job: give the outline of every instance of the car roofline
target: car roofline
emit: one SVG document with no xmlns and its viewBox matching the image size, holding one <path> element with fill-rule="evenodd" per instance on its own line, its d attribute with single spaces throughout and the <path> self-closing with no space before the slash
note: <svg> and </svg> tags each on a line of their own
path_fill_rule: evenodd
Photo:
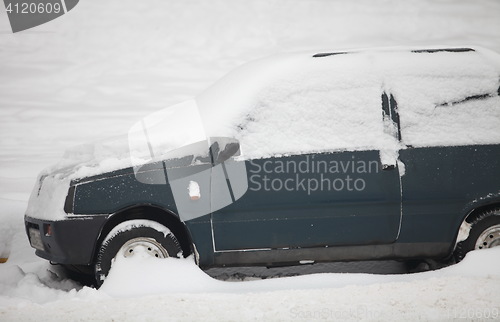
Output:
<svg viewBox="0 0 500 322">
<path fill-rule="evenodd" d="M 471 52 L 475 52 L 476 50 L 472 48 L 468 47 L 450 47 L 448 48 L 435 48 L 413 49 L 394 49 L 395 52 L 399 51 L 415 53 L 430 53 L 447 52 L 456 53 Z M 321 52 L 317 53 L 312 56 L 314 58 L 319 58 L 338 55 L 358 53 L 361 52 L 368 52 L 373 50 L 374 49 L 370 50 L 349 51 L 327 52 Z M 383 49 L 391 49 L 389 48 L 380 48 Z"/>
</svg>

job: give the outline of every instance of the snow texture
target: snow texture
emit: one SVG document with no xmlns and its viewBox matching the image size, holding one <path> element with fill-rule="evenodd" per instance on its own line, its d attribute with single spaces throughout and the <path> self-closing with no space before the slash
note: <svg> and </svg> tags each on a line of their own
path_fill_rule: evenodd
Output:
<svg viewBox="0 0 500 322">
<path fill-rule="evenodd" d="M 419 147 L 452 145 L 497 144 L 500 140 L 500 98 L 497 93 L 500 87 L 500 56 L 481 48 L 468 52 L 413 53 L 411 48 L 405 49 L 393 48 L 354 51 L 350 53 L 313 58 L 313 52 L 296 54 L 280 55 L 252 63 L 230 74 L 198 98 L 199 105 L 210 135 L 235 137 L 240 141 L 243 158 L 258 158 L 282 155 L 351 150 L 380 150 L 382 160 L 389 164 L 394 164 L 397 158 L 397 150 L 407 145 Z M 397 109 L 400 115 L 403 146 L 399 145 L 394 135 L 396 130 L 391 122 L 381 117 L 381 96 L 384 92 L 395 95 L 398 104 Z"/>
<path fill-rule="evenodd" d="M 12 35 L 5 11 L 0 9 L 0 254 L 9 260 L 0 266 L 0 321 L 75 320 L 131 321 L 198 320 L 288 320 L 399 321 L 472 319 L 489 312 L 492 319 L 499 302 L 498 249 L 470 253 L 459 265 L 435 272 L 399 275 L 349 274 L 326 274 L 258 281 L 250 283 L 211 281 L 190 262 L 153 262 L 140 268 L 148 273 L 139 276 L 150 280 L 135 293 L 124 280 L 131 269 L 135 275 L 138 263 L 130 261 L 114 267 L 104 286 L 108 291 L 85 288 L 64 278 L 57 268 L 35 256 L 24 231 L 23 218 L 29 197 L 39 173 L 61 159 L 62 151 L 77 145 L 57 168 L 72 167 L 83 159 L 79 175 L 90 175 L 96 169 L 111 169 L 121 162 L 112 158 L 123 152 L 130 164 L 127 131 L 140 119 L 164 108 L 196 97 L 199 107 L 204 100 L 202 92 L 219 78 L 246 62 L 271 55 L 280 55 L 284 69 L 290 61 L 282 52 L 329 52 L 365 47 L 407 46 L 418 47 L 481 46 L 500 52 L 500 3 L 495 0 L 464 1 L 433 0 L 287 1 L 268 1 L 192 0 L 180 2 L 154 0 L 148 1 L 111 0 L 104 2 L 82 1 L 66 15 L 34 29 Z M 410 121 L 411 112 L 422 118 L 410 99 L 419 91 L 410 87 L 409 79 L 384 84 L 385 88 L 397 92 L 399 107 L 407 106 L 405 143 L 418 142 L 419 137 L 411 134 L 422 130 Z M 427 98 L 422 111 L 430 111 L 432 104 L 436 105 L 435 112 L 446 118 L 446 109 L 461 110 L 467 115 L 478 113 L 474 100 L 463 102 L 450 90 Z M 479 81 L 466 95 L 490 94 L 494 84 Z M 445 81 L 451 86 L 465 87 L 475 75 Z M 469 139 L 475 140 L 492 129 L 492 120 L 485 120 L 486 128 Z M 444 129 L 437 127 L 435 135 L 426 136 L 423 144 L 431 144 Z M 497 98 L 484 98 L 481 106 L 490 109 Z M 429 83 L 419 84 L 420 89 L 440 81 L 429 73 Z M 316 265 L 300 267 L 302 274 L 315 271 Z M 172 274 L 152 275 L 158 269 L 171 269 Z M 222 130 L 235 131 L 245 138 L 249 130 L 237 132 L 237 127 Z M 113 144 L 101 143 L 104 137 L 115 137 Z M 222 121 L 234 116 L 212 113 Z M 56 178 L 47 180 L 61 180 L 67 177 L 64 171 Z M 450 132 L 456 132 L 456 124 L 447 124 Z M 226 92 L 228 101 L 239 94 Z M 157 291 L 156 295 L 144 295 L 146 291 Z M 209 131 L 217 129 L 204 124 Z"/>
</svg>

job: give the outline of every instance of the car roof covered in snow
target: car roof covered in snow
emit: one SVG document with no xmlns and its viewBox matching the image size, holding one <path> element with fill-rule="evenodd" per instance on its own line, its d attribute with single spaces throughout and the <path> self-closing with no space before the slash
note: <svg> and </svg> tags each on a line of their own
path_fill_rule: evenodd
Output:
<svg viewBox="0 0 500 322">
<path fill-rule="evenodd" d="M 474 144 L 490 144 L 500 142 L 498 126 L 500 120 L 498 94 L 500 83 L 500 55 L 483 48 L 456 47 L 427 47 L 423 48 L 381 48 L 317 53 L 305 52 L 276 55 L 246 64 L 230 73 L 196 98 L 208 136 L 233 136 L 241 141 L 243 154 L 250 158 L 287 154 L 323 151 L 366 149 L 381 149 L 391 145 L 384 137 L 381 125 L 381 93 L 391 93 L 396 97 L 401 118 L 404 144 L 415 146 L 424 146 Z M 441 127 L 442 123 L 451 124 L 447 127 Z M 456 133 L 467 133 L 457 137 Z"/>
<path fill-rule="evenodd" d="M 428 53 L 447 52 L 453 52 L 458 53 L 463 52 L 467 52 L 476 51 L 472 48 L 463 48 L 457 47 L 459 48 L 441 48 L 419 49 L 409 49 L 405 51 L 409 51 L 413 53 Z M 345 54 L 356 53 L 356 51 L 338 51 L 340 52 L 322 53 L 317 53 L 312 56 L 314 57 L 324 57 L 336 55 Z"/>
</svg>

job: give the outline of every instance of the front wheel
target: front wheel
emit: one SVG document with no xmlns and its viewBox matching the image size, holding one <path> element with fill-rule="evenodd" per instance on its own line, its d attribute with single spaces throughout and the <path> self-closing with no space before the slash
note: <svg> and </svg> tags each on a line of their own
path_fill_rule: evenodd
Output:
<svg viewBox="0 0 500 322">
<path fill-rule="evenodd" d="M 97 288 L 101 286 L 109 272 L 112 264 L 116 256 L 130 257 L 137 256 L 143 256 L 145 255 L 157 258 L 180 257 L 182 251 L 177 239 L 168 228 L 154 221 L 148 220 L 129 220 L 118 225 L 107 235 L 99 249 L 96 262 L 94 269 Z"/>
<path fill-rule="evenodd" d="M 455 255 L 456 260 L 459 261 L 463 259 L 467 253 L 474 250 L 490 248 L 500 246 L 500 208 L 487 211 L 482 214 L 475 220 L 471 224 L 471 229 L 467 239 L 457 244 Z"/>
</svg>

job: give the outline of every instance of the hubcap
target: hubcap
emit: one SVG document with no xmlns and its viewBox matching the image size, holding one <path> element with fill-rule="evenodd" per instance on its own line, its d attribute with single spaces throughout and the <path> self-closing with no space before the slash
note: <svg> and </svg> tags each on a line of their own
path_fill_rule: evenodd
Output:
<svg viewBox="0 0 500 322">
<path fill-rule="evenodd" d="M 126 258 L 132 257 L 141 254 L 157 258 L 165 258 L 169 257 L 167 252 L 165 248 L 153 238 L 139 237 L 140 238 L 135 238 L 128 241 L 121 247 L 118 253 L 123 255 Z"/>
<path fill-rule="evenodd" d="M 485 230 L 479 237 L 476 242 L 475 249 L 480 249 L 491 248 L 496 246 L 500 246 L 500 225 L 494 225 Z"/>
</svg>

